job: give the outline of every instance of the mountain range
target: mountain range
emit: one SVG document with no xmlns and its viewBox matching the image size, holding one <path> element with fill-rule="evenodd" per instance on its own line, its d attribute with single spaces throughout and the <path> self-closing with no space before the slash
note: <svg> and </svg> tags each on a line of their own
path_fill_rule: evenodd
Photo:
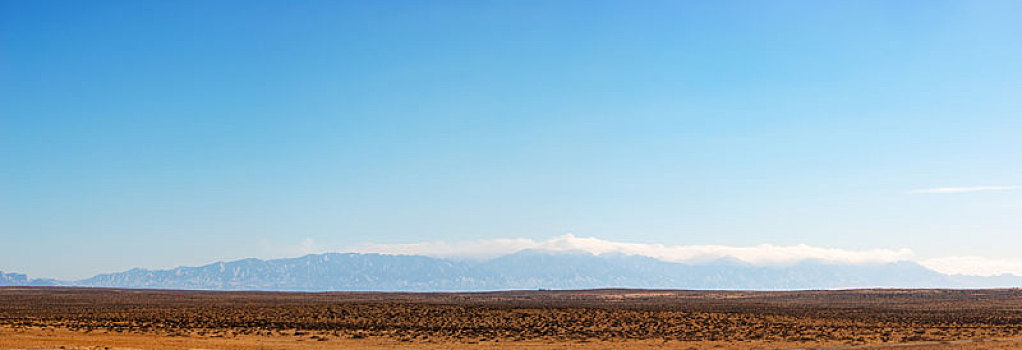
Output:
<svg viewBox="0 0 1022 350">
<path fill-rule="evenodd" d="M 1022 277 L 1007 275 L 991 277 L 948 275 L 931 270 L 913 262 L 865 264 L 840 264 L 811 260 L 783 266 L 759 266 L 728 259 L 692 264 L 669 262 L 641 256 L 607 254 L 601 255 L 579 252 L 554 252 L 527 250 L 485 261 L 443 259 L 423 256 L 346 253 L 314 254 L 296 258 L 264 260 L 253 258 L 194 267 L 181 267 L 163 270 L 133 269 L 125 272 L 102 274 L 79 281 L 58 281 L 50 279 L 29 279 L 26 275 L 0 272 L 0 286 L 75 286 L 98 287 L 214 290 L 347 291 L 471 291 L 521 289 L 580 289 L 603 288 L 696 289 L 784 290 L 891 287 L 896 288 L 977 288 L 1022 286 Z"/>
</svg>

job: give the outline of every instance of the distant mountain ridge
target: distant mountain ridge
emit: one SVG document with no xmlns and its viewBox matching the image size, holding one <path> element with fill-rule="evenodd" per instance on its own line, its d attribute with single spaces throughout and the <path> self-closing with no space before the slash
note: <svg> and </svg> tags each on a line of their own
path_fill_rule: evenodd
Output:
<svg viewBox="0 0 1022 350">
<path fill-rule="evenodd" d="M 27 285 L 28 281 L 27 275 L 14 273 L 5 273 L 0 270 L 0 286 L 8 286 Z"/>
<path fill-rule="evenodd" d="M 5 273 L 0 270 L 0 286 L 55 286 L 60 284 L 59 282 L 51 279 L 29 279 L 27 275 L 15 273 Z"/>
<path fill-rule="evenodd" d="M 485 261 L 462 261 L 421 256 L 347 253 L 331 253 L 272 260 L 249 259 L 162 270 L 133 269 L 126 272 L 103 274 L 79 281 L 30 280 L 25 275 L 0 273 L 0 285 L 54 285 L 129 288 L 232 290 L 328 291 L 333 290 L 368 291 L 468 291 L 522 289 L 648 288 L 653 289 L 751 289 L 756 290 L 865 288 L 880 287 L 916 288 L 973 288 L 1022 286 L 1022 278 L 1015 276 L 978 277 L 945 275 L 911 262 L 851 265 L 809 260 L 786 266 L 758 266 L 731 260 L 721 260 L 697 264 L 672 263 L 641 256 L 617 255 L 596 255 L 580 252 L 558 253 L 527 250 Z"/>
</svg>

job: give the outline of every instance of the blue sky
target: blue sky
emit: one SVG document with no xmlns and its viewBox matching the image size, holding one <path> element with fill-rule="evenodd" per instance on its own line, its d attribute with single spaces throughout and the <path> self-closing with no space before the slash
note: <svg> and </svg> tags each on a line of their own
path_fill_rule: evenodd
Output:
<svg viewBox="0 0 1022 350">
<path fill-rule="evenodd" d="M 1015 1 L 619 1 L 307 2 L 263 1 L 1 1 L 0 20 L 0 270 L 26 272 L 39 277 L 75 278 L 133 267 L 192 265 L 223 259 L 277 256 L 309 241 L 336 250 L 362 245 L 517 238 L 541 241 L 566 234 L 642 244 L 751 246 L 800 244 L 848 250 L 911 249 L 916 260 L 951 257 L 1014 259 L 1022 240 L 1022 134 L 1022 3 Z"/>
</svg>

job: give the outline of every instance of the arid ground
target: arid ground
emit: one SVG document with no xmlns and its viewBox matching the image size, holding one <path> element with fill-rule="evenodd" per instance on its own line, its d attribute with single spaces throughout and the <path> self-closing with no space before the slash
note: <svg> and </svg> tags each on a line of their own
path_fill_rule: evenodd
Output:
<svg viewBox="0 0 1022 350">
<path fill-rule="evenodd" d="M 777 292 L 621 290 L 565 291 L 517 291 L 478 293 L 370 293 L 348 292 L 314 293 L 227 292 L 0 287 L 0 349 L 336 349 L 379 348 L 422 349 L 500 348 L 554 349 L 569 348 L 616 349 L 620 348 L 739 349 L 852 348 L 969 349 L 1022 349 L 1022 290 L 868 290 Z"/>
</svg>

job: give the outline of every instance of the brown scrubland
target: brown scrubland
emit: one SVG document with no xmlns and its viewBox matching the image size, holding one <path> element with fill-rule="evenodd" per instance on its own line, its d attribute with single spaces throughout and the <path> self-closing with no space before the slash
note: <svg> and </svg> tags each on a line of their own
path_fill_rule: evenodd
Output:
<svg viewBox="0 0 1022 350">
<path fill-rule="evenodd" d="M 400 293 L 344 292 L 314 293 L 189 291 L 0 287 L 0 349 L 354 349 L 363 348 L 452 349 L 483 347 L 545 349 L 576 348 L 609 349 L 671 348 L 686 349 L 786 349 L 807 348 L 1022 349 L 1022 290 L 861 290 L 773 292 L 643 290 L 511 291 L 476 293 Z"/>
</svg>

